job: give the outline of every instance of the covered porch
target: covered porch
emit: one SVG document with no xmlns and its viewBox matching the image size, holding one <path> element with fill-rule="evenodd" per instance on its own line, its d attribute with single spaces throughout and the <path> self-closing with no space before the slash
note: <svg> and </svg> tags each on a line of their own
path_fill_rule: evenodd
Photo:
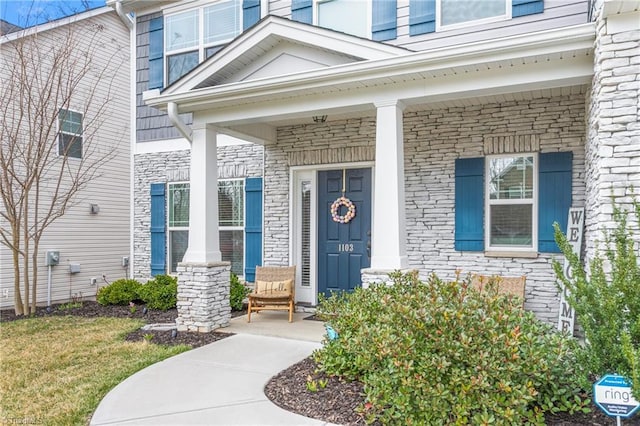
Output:
<svg viewBox="0 0 640 426">
<path fill-rule="evenodd" d="M 587 88 L 593 74 L 592 48 L 595 28 L 590 24 L 462 46 L 416 52 L 274 17 L 268 17 L 164 91 L 149 91 L 143 96 L 147 104 L 167 111 L 182 135 L 191 142 L 189 246 L 179 269 L 180 283 L 199 283 L 188 293 L 211 301 L 195 310 L 225 311 L 217 306 L 229 277 L 228 266 L 221 262 L 218 225 L 216 148 L 218 135 L 226 134 L 264 146 L 262 243 L 263 265 L 297 265 L 296 299 L 315 306 L 320 293 L 386 280 L 389 271 L 417 269 L 423 276 L 436 269 L 446 274 L 456 269 L 504 270 L 522 268 L 535 273 L 548 267 L 549 256 L 502 256 L 488 256 L 481 250 L 464 253 L 454 247 L 455 185 L 455 160 L 492 154 L 571 150 L 578 160 L 584 158 L 584 111 Z M 182 326 L 204 330 L 227 324 L 229 316 L 224 312 L 202 319 L 194 313 Z M 193 126 L 185 126 L 178 114 L 192 113 Z M 584 184 L 574 179 L 574 197 L 584 193 Z M 337 202 L 342 196 L 354 205 L 355 215 L 347 221 L 349 202 Z M 583 172 L 574 168 L 574 178 Z M 538 303 L 532 297 L 529 308 Z"/>
</svg>

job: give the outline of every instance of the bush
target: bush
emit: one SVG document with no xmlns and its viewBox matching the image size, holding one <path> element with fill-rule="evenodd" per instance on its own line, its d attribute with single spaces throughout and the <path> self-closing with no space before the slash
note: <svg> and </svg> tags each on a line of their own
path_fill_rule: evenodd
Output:
<svg viewBox="0 0 640 426">
<path fill-rule="evenodd" d="M 521 300 L 498 294 L 496 284 L 491 282 L 481 294 L 472 288 L 469 281 L 442 282 L 435 275 L 427 282 L 419 282 L 415 276 L 393 274 L 394 286 L 375 285 L 366 290 L 359 288 L 350 294 L 343 293 L 321 301 L 318 312 L 339 334 L 338 339 L 325 342 L 324 347 L 313 354 L 324 373 L 363 381 L 367 403 L 361 408 L 369 421 L 378 420 L 385 424 L 469 424 L 492 423 L 503 424 L 544 423 L 544 412 L 588 410 L 588 401 L 579 396 L 588 384 L 576 358 L 579 346 L 575 341 L 560 334 L 521 308 Z"/>
<path fill-rule="evenodd" d="M 564 255 L 569 261 L 572 271 L 571 279 L 565 277 L 562 265 L 557 261 L 553 262 L 554 269 L 559 279 L 568 290 L 567 301 L 575 311 L 577 319 L 584 330 L 588 350 L 586 354 L 586 364 L 595 377 L 614 372 L 623 375 L 631 381 L 634 397 L 640 400 L 640 251 L 634 244 L 634 235 L 638 230 L 628 226 L 628 211 L 624 211 L 614 204 L 613 216 L 616 227 L 612 231 L 604 233 L 605 241 L 604 260 L 599 252 L 591 261 L 588 275 L 578 256 L 574 254 L 566 237 L 561 231 L 558 224 L 554 224 L 556 240 Z M 633 205 L 638 224 L 640 222 L 640 202 L 634 199 Z M 605 259 L 611 268 L 610 273 L 605 272 Z"/>
<path fill-rule="evenodd" d="M 244 299 L 250 291 L 245 285 L 241 283 L 238 277 L 235 273 L 231 272 L 230 277 L 231 286 L 230 287 L 230 305 L 232 309 L 238 311 L 243 309 L 243 301 Z"/>
<path fill-rule="evenodd" d="M 133 279 L 119 279 L 106 286 L 99 289 L 96 296 L 97 302 L 102 305 L 126 305 L 133 301 L 140 299 L 139 291 L 141 284 L 137 281 Z"/>
<path fill-rule="evenodd" d="M 165 311 L 176 307 L 177 299 L 177 278 L 167 275 L 156 275 L 153 279 L 141 286 L 139 290 L 140 298 L 144 301 L 148 308 L 161 310 Z"/>
</svg>

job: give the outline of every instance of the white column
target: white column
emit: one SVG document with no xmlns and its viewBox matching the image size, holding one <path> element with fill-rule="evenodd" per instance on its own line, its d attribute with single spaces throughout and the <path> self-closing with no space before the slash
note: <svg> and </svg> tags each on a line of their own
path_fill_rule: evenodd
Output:
<svg viewBox="0 0 640 426">
<path fill-rule="evenodd" d="M 371 269 L 385 270 L 406 269 L 408 265 L 406 253 L 406 230 L 404 176 L 403 132 L 403 112 L 405 105 L 397 100 L 375 103 L 377 110 L 374 191 Z"/>
<path fill-rule="evenodd" d="M 200 263 L 221 262 L 221 255 L 219 244 L 217 170 L 217 133 L 211 124 L 193 125 L 193 140 L 191 146 L 190 181 L 189 228 L 189 245 L 183 259 L 183 263 Z"/>
</svg>

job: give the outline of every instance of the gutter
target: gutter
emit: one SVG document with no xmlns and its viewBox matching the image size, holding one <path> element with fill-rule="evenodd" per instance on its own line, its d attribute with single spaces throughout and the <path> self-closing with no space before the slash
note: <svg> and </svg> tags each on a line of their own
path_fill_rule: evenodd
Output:
<svg viewBox="0 0 640 426">
<path fill-rule="evenodd" d="M 115 10 L 117 14 L 128 29 L 131 30 L 133 29 L 133 22 L 130 16 L 125 13 L 122 7 L 122 5 L 121 1 L 117 1 L 115 4 Z"/>
<path fill-rule="evenodd" d="M 167 112 L 168 116 L 172 123 L 183 137 L 185 137 L 191 144 L 192 140 L 192 131 L 182 120 L 179 116 L 178 107 L 175 102 L 167 102 Z"/>
</svg>

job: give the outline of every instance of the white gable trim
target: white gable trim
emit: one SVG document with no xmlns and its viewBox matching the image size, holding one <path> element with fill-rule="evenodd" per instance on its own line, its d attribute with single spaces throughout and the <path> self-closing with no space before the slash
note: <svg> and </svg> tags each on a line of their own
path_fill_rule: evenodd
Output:
<svg viewBox="0 0 640 426">
<path fill-rule="evenodd" d="M 223 49 L 166 89 L 162 94 L 182 93 L 200 85 L 208 78 L 250 51 L 264 41 L 272 38 L 285 40 L 326 50 L 330 46 L 329 50 L 364 60 L 371 60 L 402 56 L 407 54 L 408 50 L 401 48 L 341 33 L 275 16 L 268 16 L 249 31 L 242 34 Z"/>
</svg>

